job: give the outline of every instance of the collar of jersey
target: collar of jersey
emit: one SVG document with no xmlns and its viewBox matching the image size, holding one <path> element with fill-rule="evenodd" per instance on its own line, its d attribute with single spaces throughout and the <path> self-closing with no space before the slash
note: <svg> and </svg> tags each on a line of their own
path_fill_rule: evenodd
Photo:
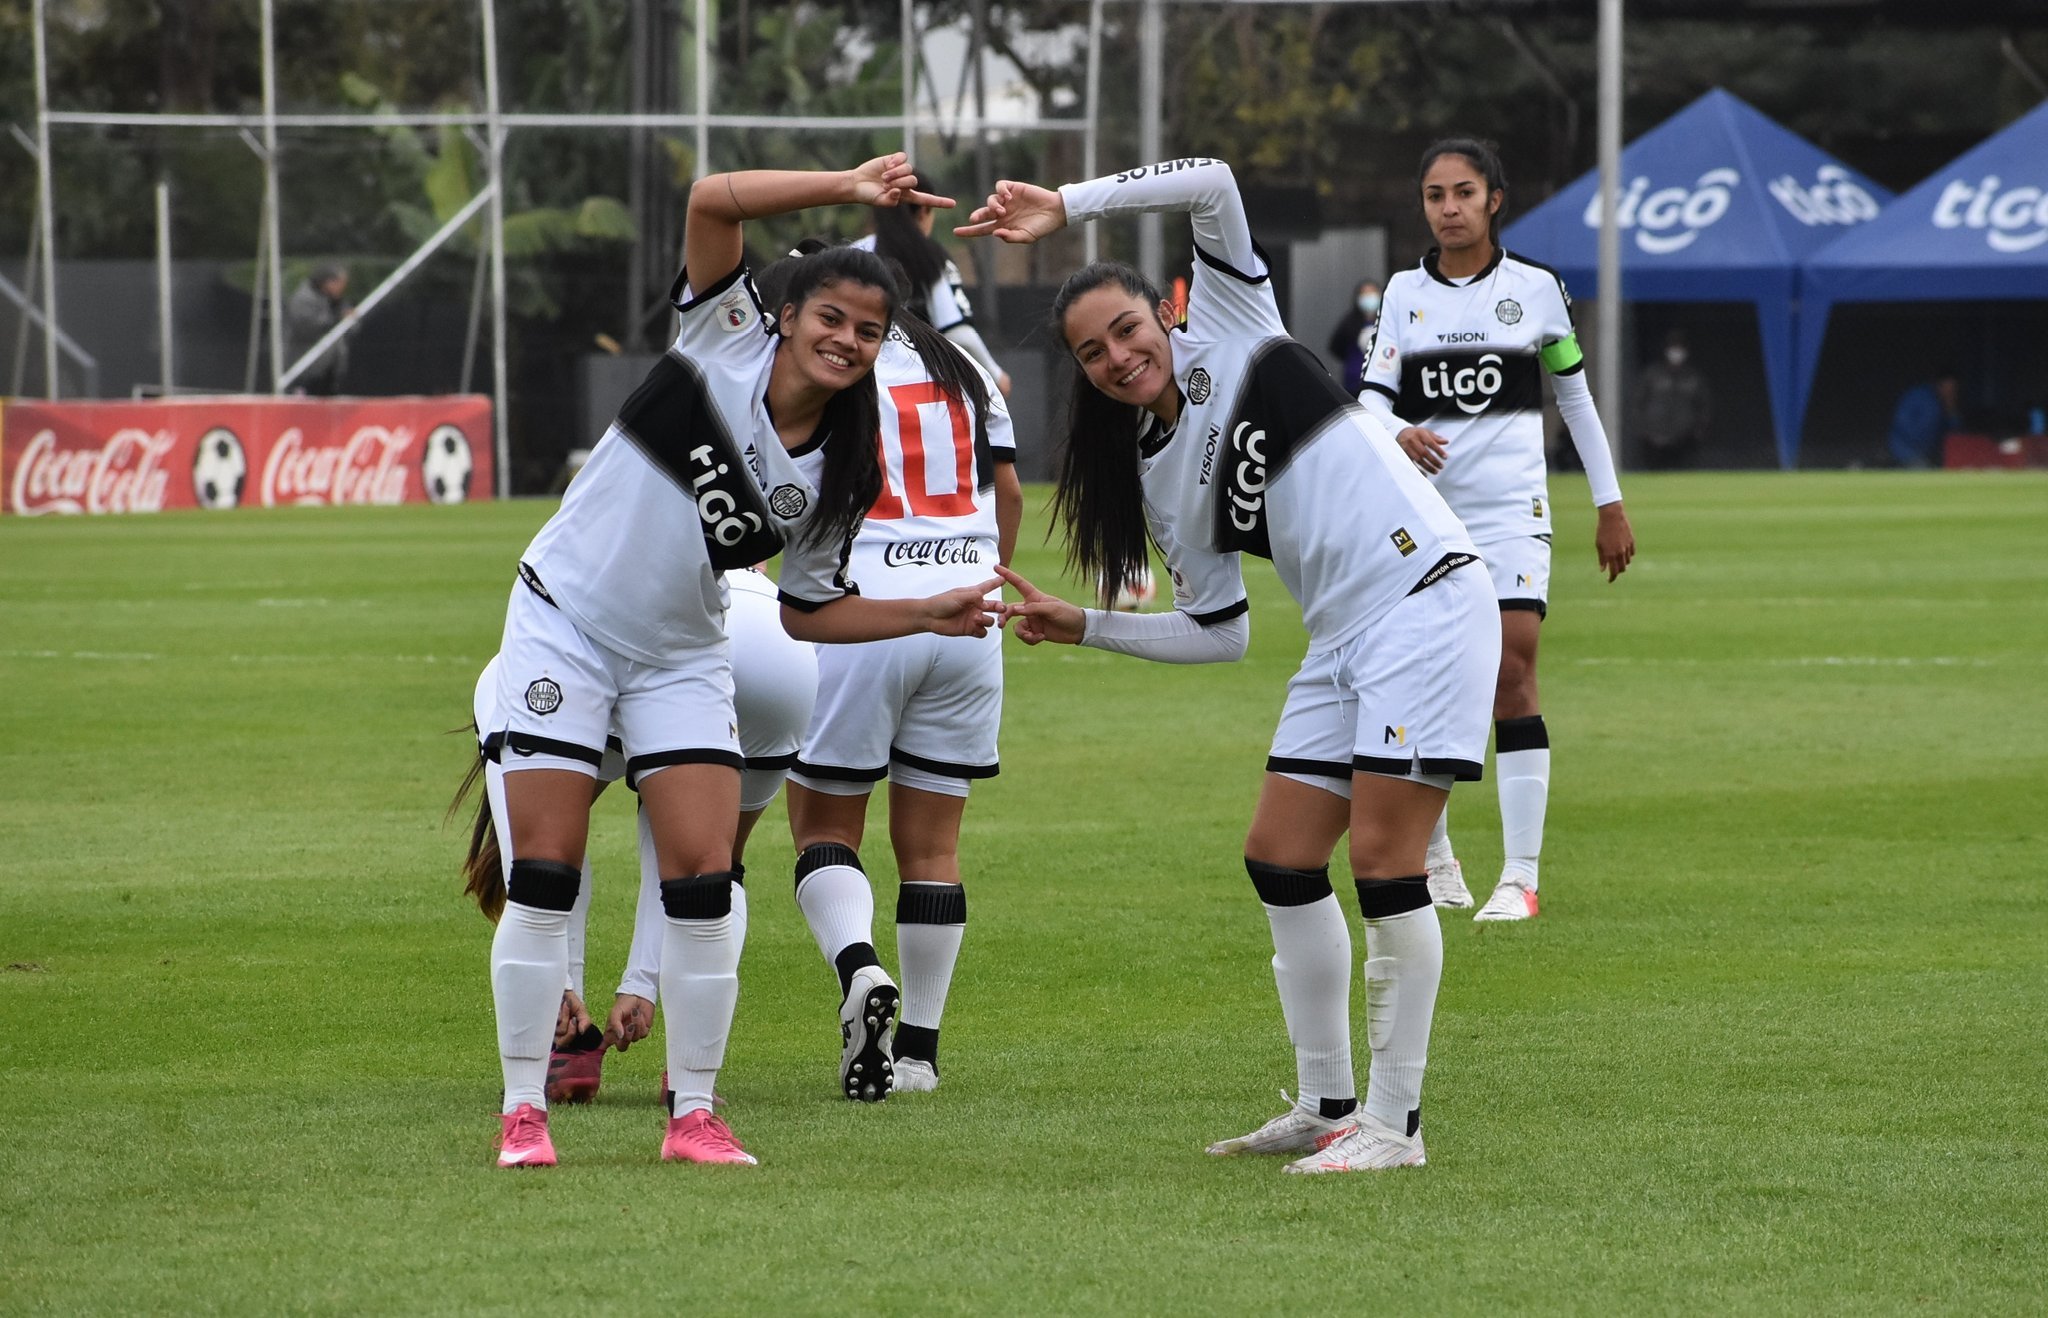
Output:
<svg viewBox="0 0 2048 1318">
<path fill-rule="evenodd" d="M 1163 425 L 1156 416 L 1144 408 L 1140 408 L 1140 426 L 1138 436 L 1138 446 L 1141 457 L 1147 459 L 1155 458 L 1170 442 L 1177 430 L 1177 423 L 1173 426 Z M 1187 406 L 1187 400 L 1183 392 L 1180 399 L 1182 416 Z M 1180 392 L 1176 381 L 1176 392 Z"/>
<path fill-rule="evenodd" d="M 1465 287 L 1483 280 L 1497 268 L 1506 254 L 1504 247 L 1496 243 L 1493 257 L 1483 269 L 1463 282 L 1455 282 L 1441 273 L 1438 264 L 1441 248 L 1433 247 L 1426 252 L 1421 263 L 1423 269 L 1434 281 L 1449 287 Z"/>
</svg>

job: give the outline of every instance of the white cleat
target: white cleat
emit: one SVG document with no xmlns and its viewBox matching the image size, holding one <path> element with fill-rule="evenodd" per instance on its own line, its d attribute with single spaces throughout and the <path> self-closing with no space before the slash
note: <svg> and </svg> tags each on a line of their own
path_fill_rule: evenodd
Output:
<svg viewBox="0 0 2048 1318">
<path fill-rule="evenodd" d="M 1535 918 L 1538 913 L 1538 893 L 1534 887 L 1523 885 L 1517 878 L 1503 877 L 1486 904 L 1475 913 L 1474 921 L 1517 921 Z"/>
<path fill-rule="evenodd" d="M 1283 1171 L 1292 1174 L 1314 1174 L 1380 1170 L 1425 1165 L 1426 1159 L 1420 1134 L 1406 1135 L 1384 1126 L 1360 1111 L 1353 1129 L 1323 1144 L 1315 1151 L 1288 1164 Z"/>
<path fill-rule="evenodd" d="M 1456 909 L 1472 908 L 1474 899 L 1462 877 L 1462 865 L 1453 857 L 1440 863 L 1430 863 L 1427 867 L 1427 887 L 1432 903 L 1439 908 Z"/>
<path fill-rule="evenodd" d="M 867 966 L 854 972 L 840 1012 L 843 1045 L 840 1071 L 843 1092 L 850 1100 L 877 1103 L 887 1098 L 892 1087 L 893 1064 L 889 1049 L 901 994 L 891 977 L 879 966 Z"/>
<path fill-rule="evenodd" d="M 1357 1124 L 1358 1112 L 1339 1118 L 1327 1118 L 1299 1106 L 1294 1107 L 1246 1135 L 1213 1143 L 1205 1151 L 1212 1156 L 1231 1156 L 1243 1154 L 1300 1154 L 1317 1148 L 1323 1142 L 1350 1132 Z"/>
<path fill-rule="evenodd" d="M 894 1060 L 892 1093 L 932 1092 L 937 1089 L 939 1082 L 938 1074 L 930 1063 L 920 1059 L 899 1057 Z"/>
</svg>

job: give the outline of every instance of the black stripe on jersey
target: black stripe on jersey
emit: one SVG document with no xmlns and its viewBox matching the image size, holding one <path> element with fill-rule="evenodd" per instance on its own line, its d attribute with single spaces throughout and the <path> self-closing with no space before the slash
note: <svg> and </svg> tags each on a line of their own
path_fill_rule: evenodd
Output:
<svg viewBox="0 0 2048 1318">
<path fill-rule="evenodd" d="M 1346 780 L 1352 776 L 1352 765 L 1340 762 L 1330 762 L 1300 758 L 1269 756 L 1265 766 L 1268 773 L 1292 773 Z"/>
<path fill-rule="evenodd" d="M 745 769 L 752 771 L 788 770 L 797 763 L 797 753 L 791 752 L 786 754 L 771 756 L 750 756 L 745 758 Z"/>
<path fill-rule="evenodd" d="M 1477 561 L 1476 555 L 1460 552 L 1455 552 L 1442 556 L 1407 593 L 1413 595 L 1435 584 L 1451 571 Z"/>
<path fill-rule="evenodd" d="M 517 755 L 547 754 L 560 758 L 577 760 L 594 766 L 602 765 L 603 752 L 573 743 L 519 731 L 492 733 L 483 740 L 481 748 L 484 757 L 494 763 L 502 763 L 503 754 L 508 750 Z"/>
<path fill-rule="evenodd" d="M 724 292 L 746 273 L 744 261 L 724 277 L 716 281 L 709 287 L 696 293 L 689 301 L 683 300 L 692 293 L 687 280 L 687 267 L 679 271 L 672 284 L 669 296 L 670 303 L 679 312 L 684 312 L 711 301 Z M 760 306 L 756 298 L 757 311 Z"/>
<path fill-rule="evenodd" d="M 523 561 L 518 564 L 518 575 L 531 592 L 550 606 L 560 609 L 544 586 L 536 571 Z"/>
<path fill-rule="evenodd" d="M 1354 756 L 1353 767 L 1359 771 L 1397 777 L 1406 777 L 1416 774 L 1452 777 L 1456 781 L 1480 781 L 1483 777 L 1483 766 L 1477 762 L 1459 759 L 1425 757 L 1420 759 L 1361 756 Z"/>
<path fill-rule="evenodd" d="M 840 570 L 841 575 L 835 580 L 835 584 L 842 584 L 846 587 L 844 595 L 835 597 L 835 600 L 813 601 L 792 595 L 786 591 L 778 591 L 777 597 L 780 603 L 805 614 L 814 613 L 846 595 L 859 595 L 858 584 L 843 580 L 845 561 L 843 557 Z"/>
<path fill-rule="evenodd" d="M 1400 399 L 1399 392 L 1385 385 L 1375 381 L 1367 380 L 1363 382 L 1363 388 L 1375 391 L 1383 395 L 1393 404 L 1398 404 Z"/>
<path fill-rule="evenodd" d="M 1524 352 L 1459 349 L 1415 355 L 1403 363 L 1400 390 L 1394 411 L 1408 424 L 1419 424 L 1441 415 L 1459 421 L 1509 412 L 1541 410 L 1543 399 L 1539 357 Z"/>
<path fill-rule="evenodd" d="M 1439 267 L 1441 248 L 1431 247 L 1422 258 L 1422 268 L 1435 281 L 1450 287 L 1462 288 L 1484 279 L 1498 267 L 1507 254 L 1504 249 L 1496 245 L 1491 260 L 1481 270 L 1471 277 L 1456 281 L 1443 275 Z"/>
<path fill-rule="evenodd" d="M 1256 285 L 1269 281 L 1272 261 L 1254 238 L 1253 247 L 1255 253 L 1266 267 L 1266 273 L 1252 275 L 1238 270 L 1220 258 L 1208 252 L 1198 244 L 1194 247 L 1195 255 L 1206 265 L 1212 269 L 1232 277 L 1248 285 Z"/>
<path fill-rule="evenodd" d="M 731 768 L 737 771 L 745 767 L 745 758 L 735 752 L 709 748 L 685 748 L 631 757 L 627 763 L 627 785 L 637 791 L 639 778 L 657 769 L 678 765 L 705 764 Z"/>
<path fill-rule="evenodd" d="M 879 781 L 888 775 L 886 765 L 871 769 L 861 769 L 842 766 L 822 765 L 803 760 L 799 756 L 794 765 L 794 772 L 803 776 L 829 781 L 868 783 Z"/>
<path fill-rule="evenodd" d="M 1231 605 L 1201 613 L 1192 613 L 1188 615 L 1192 620 L 1205 627 L 1227 622 L 1244 615 L 1249 611 L 1248 599 L 1242 599 Z"/>
<path fill-rule="evenodd" d="M 972 779 L 992 778 L 1000 773 L 999 764 L 971 765 L 948 762 L 922 757 L 892 746 L 890 753 L 891 761 L 938 776 Z"/>
<path fill-rule="evenodd" d="M 1572 300 L 1560 272 L 1553 267 L 1519 254 L 1507 254 L 1519 264 L 1533 268 L 1549 275 L 1556 281 L 1561 300 L 1566 311 L 1568 323 L 1575 325 Z M 1569 374 L 1581 368 L 1576 366 L 1559 374 Z"/>
<path fill-rule="evenodd" d="M 1225 425 L 1207 437 L 1218 444 L 1214 490 L 1214 543 L 1218 552 L 1245 552 L 1271 559 L 1265 491 L 1332 418 L 1354 404 L 1309 348 L 1290 338 L 1276 337 L 1259 344 L 1248 366 L 1248 379 Z"/>
<path fill-rule="evenodd" d="M 1538 614 L 1539 620 L 1547 618 L 1547 605 L 1544 600 L 1532 598 L 1509 598 L 1500 600 L 1498 606 L 1501 612 L 1520 611 L 1530 611 Z"/>
<path fill-rule="evenodd" d="M 716 407 L 697 365 L 671 351 L 659 359 L 641 384 L 620 408 L 616 422 L 622 433 L 694 503 L 712 570 L 744 569 L 780 553 L 784 542 L 735 439 Z"/>
</svg>

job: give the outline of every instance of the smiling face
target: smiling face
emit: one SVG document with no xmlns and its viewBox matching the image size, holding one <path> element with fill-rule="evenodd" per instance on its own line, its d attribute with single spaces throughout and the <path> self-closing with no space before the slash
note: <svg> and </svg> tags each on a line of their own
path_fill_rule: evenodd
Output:
<svg viewBox="0 0 2048 1318">
<path fill-rule="evenodd" d="M 1448 253 L 1490 242 L 1490 220 L 1502 204 L 1503 194 L 1489 191 L 1484 177 L 1471 158 L 1448 152 L 1433 161 L 1423 179 L 1421 192 L 1424 216 L 1440 249 Z"/>
<path fill-rule="evenodd" d="M 882 289 L 850 280 L 838 280 L 821 285 L 801 306 L 786 305 L 778 322 L 783 339 L 782 352 L 804 383 L 835 392 L 862 379 L 872 368 L 889 325 L 889 303 Z"/>
<path fill-rule="evenodd" d="M 1168 329 L 1174 319 L 1171 303 L 1152 304 L 1111 282 L 1080 294 L 1067 309 L 1062 324 L 1064 339 L 1091 384 L 1099 391 L 1118 402 L 1150 407 L 1173 388 L 1172 357 Z"/>
</svg>

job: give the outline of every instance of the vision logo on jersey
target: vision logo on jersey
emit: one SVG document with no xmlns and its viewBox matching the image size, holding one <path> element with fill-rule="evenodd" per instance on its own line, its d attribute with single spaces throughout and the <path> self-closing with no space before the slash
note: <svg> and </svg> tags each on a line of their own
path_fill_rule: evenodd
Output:
<svg viewBox="0 0 2048 1318">
<path fill-rule="evenodd" d="M 801 488 L 793 483 L 784 483 L 772 491 L 769 498 L 769 506 L 776 515 L 787 520 L 793 520 L 803 515 L 808 505 L 807 496 Z"/>
<path fill-rule="evenodd" d="M 525 693 L 525 703 L 533 713 L 544 716 L 554 713 L 562 704 L 563 694 L 559 685 L 551 679 L 541 678 L 530 683 Z"/>
<path fill-rule="evenodd" d="M 1523 312 L 1519 303 L 1512 299 L 1503 299 L 1495 305 L 1495 315 L 1502 324 L 1511 326 L 1517 324 L 1522 318 Z"/>
<path fill-rule="evenodd" d="M 1404 528 L 1398 528 L 1390 535 L 1390 540 L 1401 556 L 1405 557 L 1413 554 L 1416 550 L 1417 546 L 1408 531 Z"/>
<path fill-rule="evenodd" d="M 1211 395 L 1213 387 L 1211 378 L 1206 370 L 1198 367 L 1189 376 L 1187 395 L 1190 402 L 1198 405 L 1206 402 Z"/>
</svg>

